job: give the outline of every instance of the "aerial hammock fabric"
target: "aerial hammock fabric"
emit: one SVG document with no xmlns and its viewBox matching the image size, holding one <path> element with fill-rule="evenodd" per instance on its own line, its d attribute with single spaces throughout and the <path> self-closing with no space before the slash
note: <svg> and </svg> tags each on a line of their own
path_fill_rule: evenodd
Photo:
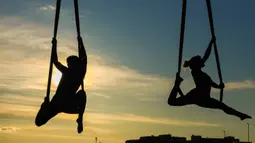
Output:
<svg viewBox="0 0 255 143">
<path fill-rule="evenodd" d="M 181 27 L 180 38 L 179 49 L 178 66 L 178 70 L 177 75 L 180 76 L 182 64 L 183 45 L 184 41 L 185 23 L 186 18 L 186 14 L 187 0 L 183 0 L 182 6 L 182 10 Z M 213 19 L 212 13 L 211 4 L 210 0 L 206 0 L 207 6 L 207 8 L 209 20 L 211 31 L 212 38 L 213 37 L 215 37 L 215 35 Z M 217 47 L 216 42 L 213 43 L 214 47 L 215 57 L 216 59 L 217 67 L 220 83 L 223 83 L 222 72 L 221 74 L 220 62 Z M 223 97 L 223 89 L 221 89 L 220 92 L 220 100 L 222 103 Z M 182 93 L 181 95 L 183 95 Z"/>
<path fill-rule="evenodd" d="M 61 0 L 57 0 L 56 5 L 55 21 L 54 24 L 54 31 L 53 40 L 57 41 L 57 34 L 59 19 L 60 10 L 61 4 Z M 49 69 L 49 73 L 47 87 L 46 95 L 45 100 L 49 100 L 50 98 L 50 94 L 51 84 L 52 76 L 53 60 L 53 52 L 52 50 L 51 52 L 50 62 Z M 78 4 L 78 0 L 74 0 L 75 16 L 76 21 L 77 35 L 78 39 L 82 39 L 81 35 L 80 34 L 80 30 L 79 13 Z M 54 44 L 54 42 L 52 42 L 52 49 L 57 48 L 57 44 Z M 80 42 L 83 40 L 78 40 L 78 45 L 79 47 L 83 45 L 84 44 Z M 82 82 L 81 86 L 83 91 L 84 91 L 84 83 Z M 80 54 L 79 55 L 80 57 Z"/>
</svg>

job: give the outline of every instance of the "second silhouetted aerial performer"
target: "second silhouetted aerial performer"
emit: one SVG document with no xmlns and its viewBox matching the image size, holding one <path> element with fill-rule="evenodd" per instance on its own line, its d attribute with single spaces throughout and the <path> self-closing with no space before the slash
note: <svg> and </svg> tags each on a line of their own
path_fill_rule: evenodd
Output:
<svg viewBox="0 0 255 143">
<path fill-rule="evenodd" d="M 212 45 L 215 41 L 215 38 L 213 37 L 202 59 L 199 55 L 193 57 L 189 60 L 184 62 L 184 67 L 188 67 L 191 69 L 191 73 L 195 83 L 196 87 L 189 92 L 185 95 L 181 92 L 180 85 L 183 80 L 178 73 L 177 75 L 176 73 L 176 78 L 173 89 L 172 90 L 168 99 L 168 104 L 171 106 L 181 106 L 193 104 L 197 105 L 201 107 L 216 109 L 220 109 L 224 111 L 225 113 L 239 117 L 242 120 L 249 118 L 251 118 L 251 116 L 247 115 L 236 110 L 219 101 L 215 99 L 210 97 L 211 87 L 221 89 L 225 87 L 223 83 L 217 84 L 211 79 L 209 75 L 202 71 L 202 69 L 205 65 L 205 63 L 211 53 Z M 182 97 L 177 97 L 178 92 L 181 96 Z"/>
</svg>

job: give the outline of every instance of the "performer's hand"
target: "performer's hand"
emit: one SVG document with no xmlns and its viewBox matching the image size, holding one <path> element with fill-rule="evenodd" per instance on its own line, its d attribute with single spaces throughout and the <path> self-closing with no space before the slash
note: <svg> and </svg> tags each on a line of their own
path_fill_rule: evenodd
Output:
<svg viewBox="0 0 255 143">
<path fill-rule="evenodd" d="M 225 88 L 225 84 L 224 83 L 220 83 L 219 86 L 221 89 Z"/>
</svg>

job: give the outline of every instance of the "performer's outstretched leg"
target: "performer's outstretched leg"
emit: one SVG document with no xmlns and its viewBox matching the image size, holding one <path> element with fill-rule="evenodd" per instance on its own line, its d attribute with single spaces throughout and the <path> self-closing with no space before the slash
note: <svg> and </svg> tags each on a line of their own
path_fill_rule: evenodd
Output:
<svg viewBox="0 0 255 143">
<path fill-rule="evenodd" d="M 78 124 L 77 130 L 79 134 L 80 133 L 83 131 L 83 116 L 86 106 L 86 92 L 82 90 L 80 90 L 76 95 L 77 97 L 75 98 L 78 98 L 78 105 L 79 103 L 78 107 L 78 111 L 79 109 L 78 114 L 78 119 L 76 121 Z"/>
<path fill-rule="evenodd" d="M 63 109 L 61 111 L 68 114 L 78 114 L 78 119 L 75 121 L 78 123 L 77 132 L 80 133 L 83 131 L 83 115 L 85 110 L 86 104 L 86 92 L 82 90 L 80 90 L 74 95 L 72 95 L 65 99 L 64 100 L 66 101 L 62 101 L 63 103 Z"/>
<path fill-rule="evenodd" d="M 60 112 L 57 112 L 54 108 L 50 107 L 52 106 L 50 102 L 47 100 L 45 100 L 42 104 L 40 109 L 36 116 L 35 121 L 36 126 L 40 127 L 41 126 L 45 124 L 51 119 L 59 113 Z"/>
<path fill-rule="evenodd" d="M 220 109 L 224 111 L 226 113 L 230 115 L 233 115 L 238 117 L 242 120 L 247 119 L 252 117 L 248 115 L 240 112 L 232 108 L 221 102 L 217 100 L 212 98 L 209 98 L 207 99 L 203 102 L 198 104 L 198 106 L 204 107 L 207 108 Z"/>
</svg>

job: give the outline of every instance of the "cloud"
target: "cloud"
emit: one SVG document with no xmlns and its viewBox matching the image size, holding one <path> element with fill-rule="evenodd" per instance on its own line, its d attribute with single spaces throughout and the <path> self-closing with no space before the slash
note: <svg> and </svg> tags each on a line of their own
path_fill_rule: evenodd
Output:
<svg viewBox="0 0 255 143">
<path fill-rule="evenodd" d="M 11 85 L 11 89 L 30 89 L 45 90 L 47 83 L 51 42 L 52 31 L 51 31 L 46 27 L 22 20 L 23 19 L 12 17 L 5 17 L 4 20 L 0 20 L 0 34 L 1 54 L 0 58 L 1 62 L 0 67 L 2 70 L 0 73 L 0 81 L 1 79 L 0 87 L 7 88 Z M 165 94 L 167 95 L 173 84 L 174 79 L 153 74 L 146 74 L 131 68 L 118 64 L 117 60 L 105 56 L 96 51 L 92 51 L 90 45 L 87 45 L 89 51 L 88 55 L 89 57 L 88 70 L 85 81 L 85 88 L 89 90 L 111 89 L 112 91 L 117 88 L 120 90 L 131 90 L 136 92 L 129 95 L 135 97 L 139 100 L 156 100 L 155 96 L 159 94 Z M 67 38 L 62 38 L 58 44 L 59 50 L 59 60 L 65 64 L 65 58 L 71 54 L 77 54 L 76 41 L 72 41 Z M 255 88 L 255 84 L 254 81 L 248 80 L 247 81 L 235 82 L 226 82 L 226 90 L 234 90 Z M 188 90 L 194 86 L 192 79 L 187 79 L 182 85 L 182 89 Z M 109 98 L 109 96 L 98 92 L 95 94 L 104 98 Z M 56 86 L 53 81 L 53 86 L 52 90 L 56 90 Z M 48 9 L 53 9 L 53 6 L 48 5 Z M 57 72 L 54 68 L 53 78 Z M 113 63 L 115 64 L 108 64 Z"/>
<path fill-rule="evenodd" d="M 107 129 L 99 128 L 91 126 L 87 126 L 83 129 L 86 130 L 88 130 L 92 132 L 92 133 L 101 134 L 111 134 L 111 136 L 114 132 L 114 131 Z"/>
<path fill-rule="evenodd" d="M 30 132 L 31 133 L 22 134 L 23 138 L 24 136 L 29 137 L 44 137 L 50 140 L 53 138 L 69 140 L 78 140 L 85 141 L 83 140 L 88 138 L 89 137 L 79 136 L 70 135 L 70 132 L 63 134 L 58 133 L 64 130 L 63 129 L 59 130 L 45 130 L 45 129 L 41 127 L 41 128 L 36 130 L 35 132 L 35 128 L 32 133 Z M 70 130 L 74 133 L 77 131 L 74 130 Z M 46 131 L 42 133 L 37 133 L 41 131 Z M 55 133 L 50 133 L 48 132 L 52 131 Z M 86 133 L 89 134 L 91 133 Z M 69 129 L 68 131 L 70 131 Z"/>
<path fill-rule="evenodd" d="M 232 90 L 245 89 L 255 89 L 255 81 L 251 80 L 246 80 L 244 81 L 229 82 L 228 82 L 225 84 L 226 88 L 224 89 L 228 90 Z"/>
<path fill-rule="evenodd" d="M 113 122 L 120 121 L 124 122 L 126 121 L 131 122 L 135 122 L 153 124 L 171 125 L 178 126 L 204 126 L 217 127 L 221 125 L 209 123 L 203 122 L 198 122 L 177 120 L 165 118 L 159 118 L 146 116 L 142 116 L 131 114 L 110 114 L 92 113 L 88 113 L 88 118 L 92 120 L 104 120 Z"/>
<path fill-rule="evenodd" d="M 43 99 L 38 97 L 38 96 L 25 95 L 19 94 L 15 94 L 11 93 L 13 94 L 4 94 L 4 96 L 0 96 L 0 103 L 7 103 L 19 105 L 39 105 L 43 100 Z"/>
<path fill-rule="evenodd" d="M 255 81 L 253 80 L 246 80 L 242 81 L 237 81 L 225 82 L 225 86 L 224 91 L 228 92 L 229 91 L 243 90 L 250 89 L 255 89 Z M 212 92 L 218 92 L 221 90 L 213 88 L 212 87 Z"/>
<path fill-rule="evenodd" d="M 19 124 L 18 127 L 1 127 L 0 130 L 1 133 L 3 129 L 4 132 L 16 132 L 21 130 L 22 128 L 23 133 L 31 132 L 32 131 L 34 132 L 33 136 L 46 136 L 50 134 L 42 134 L 43 131 L 43 133 L 48 132 L 60 132 L 63 134 L 69 133 L 69 131 L 74 132 L 76 132 L 76 127 L 74 126 L 64 126 L 66 125 L 59 126 L 53 126 L 55 125 L 47 126 L 43 126 L 39 128 L 38 127 L 34 125 L 35 126 L 29 125 Z M 90 134 L 111 134 L 115 133 L 111 130 L 103 128 L 92 126 L 86 124 L 84 127 L 84 131 L 90 131 L 89 135 Z M 69 138 L 75 138 L 77 137 L 71 136 L 63 135 Z M 50 136 L 53 137 L 61 137 L 62 135 L 58 135 L 60 136 Z M 38 131 L 35 135 L 35 130 Z M 78 136 L 77 140 L 79 138 Z M 27 135 L 29 135 L 28 133 Z"/>
<path fill-rule="evenodd" d="M 40 10 L 45 11 L 52 11 L 56 9 L 55 6 L 51 5 L 47 5 L 45 6 L 39 7 Z"/>
<path fill-rule="evenodd" d="M 3 103 L 3 101 L 1 101 L 0 104 L 1 109 L 5 109 L 4 110 L 0 110 L 0 117 L 3 118 L 11 119 L 20 118 L 35 118 L 36 115 L 40 108 L 40 105 L 42 104 L 24 105 L 19 103 L 13 102 L 15 103 Z M 69 120 L 76 120 L 76 118 L 77 116 L 73 114 L 66 114 L 60 113 L 56 118 L 60 119 Z M 106 121 L 94 120 L 88 121 L 94 124 L 104 124 L 109 123 Z M 90 112 L 95 112 L 98 110 L 88 108 L 87 107 L 85 115 L 86 114 Z M 26 102 L 24 99 L 23 102 Z"/>
<path fill-rule="evenodd" d="M 0 127 L 0 134 L 1 132 L 4 133 L 9 133 L 18 132 L 20 129 L 16 127 L 14 127 L 8 126 L 10 127 L 6 126 L 8 127 Z"/>
<path fill-rule="evenodd" d="M 3 119 L 4 116 L 9 117 L 22 117 L 20 118 L 27 117 L 34 117 L 36 115 L 36 111 L 40 110 L 39 109 L 39 105 L 38 107 L 26 105 L 13 104 L 7 103 L 0 103 L 0 105 L 1 109 L 5 109 L 0 111 L 0 115 L 1 115 Z"/>
<path fill-rule="evenodd" d="M 87 83 L 88 88 L 103 89 L 115 88 L 124 89 L 122 88 L 128 89 L 132 89 L 136 88 L 139 89 L 143 89 L 145 88 L 149 90 L 153 90 L 153 88 L 149 89 L 149 87 L 154 87 L 163 89 L 168 87 L 170 81 L 166 78 L 155 75 L 144 74 L 137 71 L 124 66 L 116 66 L 102 65 L 94 64 L 89 67 L 90 69 L 87 76 L 88 84 Z"/>
<path fill-rule="evenodd" d="M 45 90 L 47 83 L 51 42 L 51 31 L 46 27 L 29 22 L 16 18 L 16 22 L 14 17 L 9 18 L 5 18 L 5 21 L 0 20 L 0 38 L 1 50 L 0 59 L 1 61 L 0 68 L 3 69 L 0 73 L 0 81 L 1 79 L 0 87 L 4 88 L 40 90 Z M 131 96 L 141 101 L 147 102 L 158 101 L 161 94 L 163 98 L 168 95 L 173 85 L 174 78 L 169 78 L 154 74 L 147 74 L 139 71 L 119 64 L 117 60 L 103 55 L 99 52 L 87 45 L 89 59 L 88 66 L 88 71 L 85 80 L 85 89 L 93 92 L 96 96 L 108 99 L 112 96 L 101 92 L 107 90 L 117 93 L 121 91 L 126 91 L 125 96 Z M 66 38 L 61 39 L 58 45 L 59 49 L 59 60 L 65 64 L 65 58 L 71 54 L 77 54 L 76 41 L 69 40 L 67 35 Z M 254 88 L 254 81 L 246 81 L 242 82 L 232 82 L 226 83 L 226 90 L 237 90 L 241 89 Z M 184 91 L 187 92 L 194 86 L 192 79 L 186 79 L 181 86 Z M 57 80 L 55 76 L 58 72 L 54 67 L 53 79 Z M 52 83 L 52 90 L 54 93 L 57 84 Z M 21 20 L 23 24 L 13 24 L 11 23 L 20 23 Z"/>
<path fill-rule="evenodd" d="M 113 114 L 97 113 L 90 111 L 86 112 L 85 111 L 84 121 L 89 123 L 92 124 L 98 124 L 96 125 L 105 124 L 114 124 L 124 122 L 134 122 L 152 124 L 170 125 L 179 126 L 204 126 L 216 127 L 220 126 L 217 124 L 202 122 L 198 122 L 183 120 L 176 119 L 161 118 L 146 116 L 141 116 L 133 114 Z M 30 117 L 34 118 L 37 112 L 39 107 L 20 105 L 4 104 L 2 103 L 0 104 L 1 108 L 5 109 L 7 110 L 1 111 L 0 112 L 1 119 L 5 116 L 9 118 L 19 118 Z M 76 115 L 68 114 L 64 114 L 62 113 L 55 117 L 56 119 L 69 120 L 76 120 L 77 116 Z"/>
<path fill-rule="evenodd" d="M 108 99 L 112 97 L 110 96 L 105 94 L 99 93 L 95 93 L 92 95 L 96 96 L 106 98 Z"/>
<path fill-rule="evenodd" d="M 1 109 L 7 109 L 0 112 L 0 116 L 19 117 L 28 118 L 34 118 L 44 97 L 47 83 L 52 32 L 46 27 L 22 20 L 22 19 L 10 17 L 0 21 L 0 43 L 1 47 L 0 60 L 1 60 L 0 67 L 2 69 L 0 73 L 0 103 Z M 162 98 L 167 97 L 173 85 L 174 78 L 166 77 L 154 74 L 148 74 L 119 64 L 117 59 L 113 59 L 101 54 L 100 51 L 90 50 L 97 49 L 90 45 L 86 45 L 88 52 L 88 70 L 85 81 L 85 87 L 91 94 L 104 99 L 114 99 L 113 95 L 108 93 L 117 93 L 124 92 L 120 95 L 130 98 L 131 97 L 144 102 L 155 102 Z M 194 121 L 154 117 L 150 116 L 143 116 L 132 114 L 107 114 L 95 112 L 90 108 L 84 117 L 85 122 L 91 125 L 98 125 L 113 124 L 127 122 L 132 122 L 150 124 L 178 126 L 194 126 L 217 127 L 220 125 L 201 121 Z M 65 58 L 71 54 L 77 54 L 76 41 L 69 40 L 67 35 L 58 42 L 59 50 L 59 60 L 65 64 Z M 234 90 L 255 88 L 254 81 L 231 82 L 226 82 L 226 90 Z M 30 96 L 4 93 L 5 97 L 1 96 L 1 89 L 24 92 L 25 91 L 31 91 L 26 95 L 34 94 L 33 91 L 39 91 L 36 96 Z M 192 79 L 186 79 L 182 85 L 182 89 L 187 90 L 195 86 Z M 61 120 L 76 120 L 77 116 L 61 114 L 55 117 Z M 109 134 L 113 131 L 99 128 L 92 129 L 87 127 L 95 132 L 100 132 Z M 52 81 L 52 91 L 56 90 L 56 85 Z M 25 101 L 34 104 L 22 104 Z M 58 72 L 54 71 L 53 77 Z M 107 93 L 103 91 L 111 91 Z"/>
<path fill-rule="evenodd" d="M 51 47 L 51 40 L 52 32 L 46 27 L 14 17 L 4 17 L 5 21 L 0 19 L 0 42 L 1 46 L 0 61 L 1 59 L 0 68 L 2 69 L 0 73 L 0 89 L 16 90 L 23 91 L 27 90 L 34 91 L 44 91 L 37 94 L 38 99 L 33 99 L 38 101 L 44 97 L 47 84 L 50 51 Z M 110 93 L 121 94 L 124 96 L 132 97 L 140 101 L 147 102 L 155 102 L 167 97 L 173 85 L 174 78 L 169 78 L 154 74 L 147 74 L 139 71 L 119 64 L 117 60 L 101 54 L 100 51 L 92 50 L 90 49 L 96 49 L 87 45 L 89 59 L 88 70 L 85 80 L 85 88 L 96 96 L 106 99 L 110 99 L 114 95 L 108 94 Z M 59 58 L 65 65 L 65 58 L 71 54 L 77 54 L 76 41 L 69 40 L 67 35 L 65 38 L 61 39 L 58 45 Z M 233 82 L 226 82 L 226 90 L 235 90 L 253 88 L 255 87 L 254 81 L 248 80 L 249 81 Z M 194 87 L 193 79 L 186 79 L 181 86 L 183 91 L 187 92 Z M 51 90 L 53 95 L 56 88 L 57 84 L 53 81 Z M 55 75 L 59 72 L 54 68 L 53 75 L 53 80 L 57 80 Z M 30 102 L 38 104 L 38 102 L 27 99 L 21 99 Z M 110 91 L 107 95 L 104 91 Z M 15 100 L 15 102 L 23 102 L 19 101 Z M 126 92 L 124 94 L 119 92 Z"/>
<path fill-rule="evenodd" d="M 1 79 L 0 87 L 6 89 L 29 90 L 27 89 L 36 90 L 45 90 L 47 83 L 51 42 L 51 31 L 46 27 L 22 20 L 23 19 L 12 17 L 6 17 L 4 21 L 0 19 L 0 35 L 1 53 L 0 59 L 1 61 L 0 68 L 3 69 L 0 73 L 0 81 Z M 145 96 L 155 95 L 159 91 L 164 91 L 168 90 L 170 81 L 169 79 L 158 75 L 145 74 L 125 66 L 120 65 L 117 60 L 103 55 L 99 52 L 87 45 L 89 59 L 88 70 L 85 81 L 85 88 L 92 91 L 107 90 L 116 91 L 116 88 L 124 90 L 130 90 L 128 89 L 137 90 L 139 92 L 143 92 Z M 67 38 L 62 38 L 58 44 L 59 60 L 65 64 L 65 58 L 71 54 L 77 54 L 76 41 L 72 41 Z M 96 95 L 105 98 L 109 98 L 109 94 L 108 96 L 97 91 Z M 52 83 L 52 90 L 56 90 L 56 84 Z M 54 67 L 53 76 L 57 74 L 57 71 Z M 136 96 L 135 94 L 131 94 L 129 95 Z M 23 24 L 16 24 L 21 23 Z"/>
</svg>

